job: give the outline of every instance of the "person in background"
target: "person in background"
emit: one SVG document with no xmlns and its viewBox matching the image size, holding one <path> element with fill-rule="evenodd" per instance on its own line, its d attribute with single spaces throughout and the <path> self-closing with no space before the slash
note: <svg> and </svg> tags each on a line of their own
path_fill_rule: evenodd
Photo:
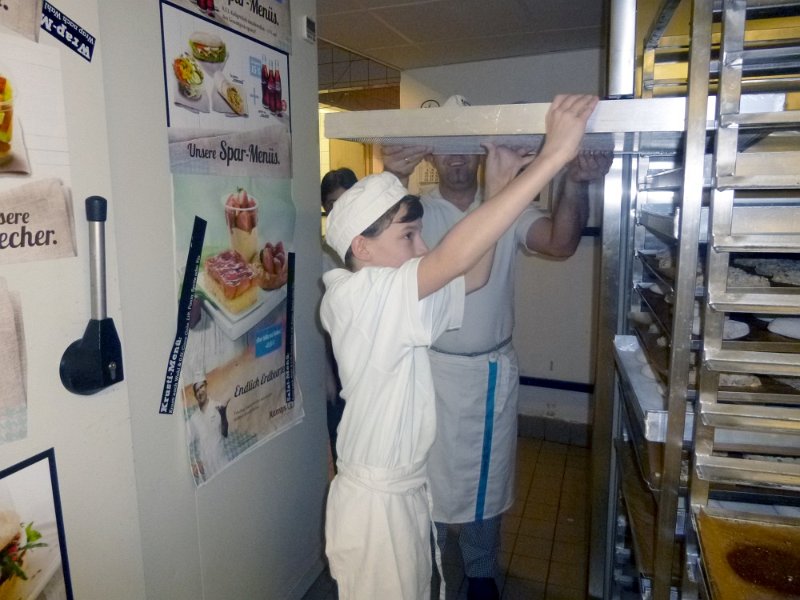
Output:
<svg viewBox="0 0 800 600">
<path fill-rule="evenodd" d="M 327 425 L 334 472 L 336 468 L 337 453 L 336 449 L 337 431 L 345 406 L 345 401 L 340 397 L 341 386 L 338 375 L 338 371 L 328 335 L 325 339 L 327 363 L 325 377 L 325 393 L 327 401 Z M 351 188 L 358 180 L 356 175 L 350 168 L 342 167 L 325 173 L 321 181 L 321 203 L 325 215 L 329 214 L 335 202 L 346 190 Z M 323 244 L 323 273 L 341 266 L 339 259 L 326 244 Z"/>
<path fill-rule="evenodd" d="M 349 168 L 343 167 L 338 169 L 332 170 L 325 174 L 321 181 L 321 197 L 322 207 L 326 215 L 329 214 L 335 202 L 341 195 L 345 191 L 354 185 L 358 180 L 356 174 Z"/>
<path fill-rule="evenodd" d="M 321 204 L 325 218 L 329 214 L 335 202 L 344 192 L 355 184 L 358 180 L 356 175 L 350 168 L 343 167 L 327 172 L 323 177 L 320 184 L 321 192 Z M 330 250 L 329 246 L 323 243 L 323 273 L 333 268 L 341 267 L 341 262 L 335 253 Z"/>
<path fill-rule="evenodd" d="M 432 519 L 426 459 L 435 437 L 437 419 L 428 348 L 446 330 L 461 326 L 465 295 L 488 282 L 496 242 L 526 208 L 532 198 L 576 154 L 588 118 L 598 100 L 594 96 L 556 96 L 547 114 L 547 140 L 537 157 L 487 145 L 486 183 L 488 200 L 454 226 L 430 252 L 422 239 L 422 206 L 390 172 L 365 177 L 339 198 L 330 213 L 326 240 L 348 267 L 329 271 L 323 277 L 326 289 L 319 313 L 323 325 L 330 334 L 347 402 L 340 429 L 338 471 L 330 486 L 326 510 L 326 552 L 341 600 L 364 599 L 420 600 L 430 597 Z"/>
<path fill-rule="evenodd" d="M 500 598 L 496 582 L 502 513 L 510 508 L 514 499 L 514 470 L 516 451 L 519 371 L 517 357 L 511 342 L 514 319 L 514 276 L 518 249 L 562 259 L 575 253 L 588 217 L 588 182 L 601 180 L 610 167 L 612 155 L 606 152 L 581 152 L 571 161 L 556 196 L 557 204 L 549 217 L 530 205 L 498 242 L 490 280 L 484 288 L 467 297 L 463 325 L 459 330 L 445 333 L 430 348 L 430 359 L 436 392 L 437 412 L 437 433 L 429 464 L 435 519 L 442 553 L 447 539 L 448 525 L 459 525 L 458 541 L 468 579 L 468 599 L 472 600 Z M 383 148 L 384 168 L 405 182 L 423 157 L 430 161 L 439 174 L 438 188 L 423 196 L 423 237 L 427 245 L 433 248 L 454 225 L 481 206 L 482 196 L 478 181 L 480 155 L 431 155 L 431 148 L 420 146 L 387 146 Z"/>
</svg>

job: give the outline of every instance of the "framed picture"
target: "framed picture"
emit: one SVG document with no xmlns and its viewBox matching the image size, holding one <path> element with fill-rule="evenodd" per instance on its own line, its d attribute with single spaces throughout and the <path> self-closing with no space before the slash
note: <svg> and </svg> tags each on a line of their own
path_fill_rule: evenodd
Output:
<svg viewBox="0 0 800 600">
<path fill-rule="evenodd" d="M 0 600 L 34 599 L 43 598 L 50 600 L 73 600 L 67 556 L 54 453 L 52 448 L 0 472 Z"/>
</svg>

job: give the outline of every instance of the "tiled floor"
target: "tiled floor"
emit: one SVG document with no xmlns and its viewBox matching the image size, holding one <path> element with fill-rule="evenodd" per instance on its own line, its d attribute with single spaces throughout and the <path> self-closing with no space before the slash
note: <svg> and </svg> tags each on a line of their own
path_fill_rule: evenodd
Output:
<svg viewBox="0 0 800 600">
<path fill-rule="evenodd" d="M 517 462 L 517 502 L 503 518 L 499 585 L 502 600 L 582 600 L 585 596 L 588 555 L 588 477 L 589 449 L 530 438 L 519 438 Z M 456 541 L 450 538 L 443 558 L 448 600 L 462 600 L 466 598 L 466 583 Z M 306 595 L 303 600 L 337 600 L 336 587 L 326 570 Z"/>
</svg>

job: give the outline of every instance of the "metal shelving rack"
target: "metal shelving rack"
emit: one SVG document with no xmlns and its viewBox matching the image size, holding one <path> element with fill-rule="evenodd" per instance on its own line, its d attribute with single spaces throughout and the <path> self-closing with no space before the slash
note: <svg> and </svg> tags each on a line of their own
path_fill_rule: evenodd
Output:
<svg viewBox="0 0 800 600">
<path fill-rule="evenodd" d="M 786 17 L 798 16 L 800 2 L 783 0 L 694 0 L 691 4 L 691 27 L 687 35 L 664 36 L 680 1 L 663 0 L 644 41 L 641 96 L 684 95 L 686 104 L 684 139 L 679 152 L 650 154 L 639 151 L 607 178 L 598 354 L 605 357 L 612 337 L 615 366 L 598 364 L 595 405 L 595 472 L 608 459 L 611 473 L 595 474 L 593 522 L 608 522 L 606 535 L 593 527 L 590 585 L 591 598 L 716 598 L 712 565 L 699 523 L 708 518 L 783 526 L 782 535 L 800 535 L 799 518 L 739 514 L 739 507 L 785 507 L 788 515 L 800 515 L 800 462 L 778 460 L 800 456 L 800 391 L 774 383 L 747 390 L 719 384 L 721 375 L 800 376 L 800 342 L 758 334 L 734 342 L 723 338 L 729 316 L 800 315 L 800 287 L 743 289 L 728 286 L 728 270 L 734 256 L 800 256 L 800 112 L 783 107 L 788 95 L 800 88 L 800 28 Z M 640 356 L 662 377 L 641 377 Z M 668 269 L 660 268 L 654 254 L 666 251 L 671 259 Z M 683 80 L 673 76 L 681 62 L 685 64 Z M 606 457 L 602 451 L 609 436 L 614 441 Z M 621 192 L 620 204 L 608 200 L 613 192 Z M 646 288 L 660 289 L 661 299 Z M 603 551 L 616 557 L 604 561 Z"/>
<path fill-rule="evenodd" d="M 800 376 L 800 350 L 772 352 L 767 344 L 741 348 L 726 348 L 721 338 L 726 314 L 751 313 L 774 316 L 800 315 L 800 288 L 730 289 L 727 279 L 732 255 L 758 257 L 770 252 L 781 256 L 800 253 L 800 224 L 791 217 L 800 213 L 800 111 L 790 110 L 743 115 L 740 111 L 741 99 L 748 72 L 765 64 L 782 75 L 776 84 L 790 91 L 800 79 L 800 40 L 780 40 L 780 51 L 767 54 L 747 43 L 748 24 L 760 18 L 761 3 L 743 0 L 724 0 L 720 9 L 721 23 L 718 66 L 717 104 L 709 211 L 709 236 L 706 255 L 707 291 L 703 307 L 702 358 L 695 415 L 694 449 L 690 491 L 694 538 L 699 541 L 698 563 L 687 565 L 687 578 L 698 582 L 700 596 L 713 598 L 724 594 L 717 583 L 737 578 L 712 560 L 720 541 L 704 533 L 701 519 L 716 519 L 720 526 L 735 528 L 746 518 L 752 527 L 770 531 L 771 537 L 793 531 L 800 540 L 800 510 L 783 519 L 751 515 L 740 505 L 712 512 L 708 508 L 715 488 L 754 489 L 760 504 L 776 506 L 786 499 L 777 495 L 800 491 L 800 393 L 788 395 L 781 404 L 773 405 L 747 399 L 735 402 L 721 400 L 719 393 L 720 372 L 773 376 Z M 753 448 L 722 447 L 716 432 L 735 430 L 743 435 L 770 434 L 780 440 Z M 706 36 L 711 24 L 698 13 L 712 14 L 710 0 L 695 0 L 693 36 Z M 800 15 L 800 2 L 772 2 L 772 8 L 786 15 Z M 759 141 L 743 145 L 741 136 L 755 131 Z M 783 529 L 775 529 L 776 520 Z"/>
</svg>

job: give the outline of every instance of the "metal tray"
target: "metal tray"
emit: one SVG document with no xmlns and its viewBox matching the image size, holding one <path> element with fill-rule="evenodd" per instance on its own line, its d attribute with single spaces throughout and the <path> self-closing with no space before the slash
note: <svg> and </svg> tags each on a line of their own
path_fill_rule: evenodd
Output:
<svg viewBox="0 0 800 600">
<path fill-rule="evenodd" d="M 711 600 L 723 600 L 727 598 L 746 598 L 750 600 L 783 600 L 800 597 L 800 582 L 795 578 L 793 587 L 788 578 L 794 573 L 789 573 L 781 565 L 781 559 L 796 560 L 800 552 L 800 519 L 776 516 L 738 512 L 708 507 L 700 507 L 693 511 L 692 519 L 699 542 L 703 579 Z M 754 572 L 737 571 L 731 564 L 741 562 L 740 570 L 750 564 L 754 565 Z M 763 585 L 770 580 L 774 586 Z"/>
<path fill-rule="evenodd" d="M 664 388 L 659 382 L 644 375 L 642 371 L 649 357 L 644 352 L 636 335 L 615 336 L 615 356 L 623 392 L 623 398 L 631 419 L 637 424 L 632 430 L 641 432 L 641 437 L 648 442 L 664 443 L 666 439 L 668 413 L 665 407 Z M 715 445 L 730 450 L 740 448 L 750 452 L 762 451 L 768 455 L 773 448 L 785 448 L 796 442 L 796 437 L 787 434 L 732 430 L 717 428 L 715 435 Z M 688 443 L 692 438 L 694 419 L 694 410 L 691 402 L 687 400 L 683 440 Z M 725 388 L 721 390 L 720 398 L 735 398 L 737 394 L 748 394 L 755 397 L 755 392 L 743 391 L 732 388 Z M 762 395 L 767 398 L 771 395 L 767 390 L 763 390 Z M 658 466 L 654 465 L 648 469 L 652 473 Z M 645 441 L 638 444 L 643 449 Z M 654 482 L 657 477 L 650 477 Z"/>
</svg>

